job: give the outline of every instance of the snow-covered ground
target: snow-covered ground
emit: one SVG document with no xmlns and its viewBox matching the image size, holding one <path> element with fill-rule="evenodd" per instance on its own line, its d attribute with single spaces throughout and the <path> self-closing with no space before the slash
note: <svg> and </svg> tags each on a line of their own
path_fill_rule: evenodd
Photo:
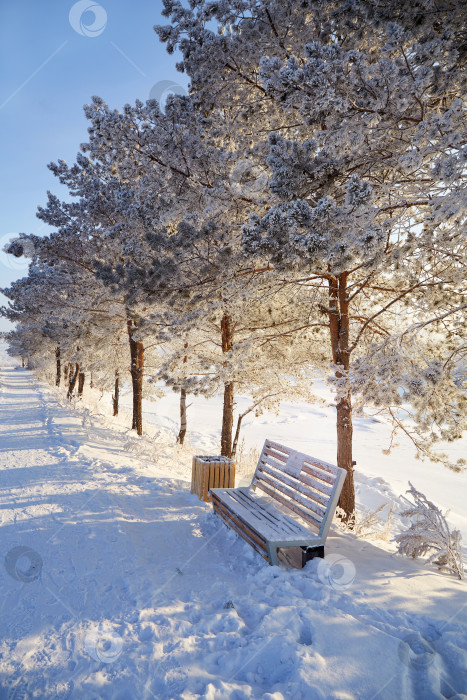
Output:
<svg viewBox="0 0 467 700">
<path fill-rule="evenodd" d="M 176 396 L 146 406 L 148 436 L 138 440 L 128 430 L 125 412 L 114 422 L 107 414 L 108 398 L 95 391 L 86 403 L 74 407 L 3 353 L 0 358 L 0 525 L 3 565 L 0 570 L 0 700 L 32 698 L 142 700 L 154 698 L 213 699 L 233 698 L 368 700 L 467 698 L 467 584 L 396 554 L 394 544 L 375 535 L 364 540 L 332 528 L 326 547 L 327 560 L 309 562 L 303 571 L 273 568 L 214 516 L 210 507 L 189 493 L 191 454 L 217 451 L 218 403 L 195 399 L 189 409 L 189 444 L 181 450 L 172 444 L 177 425 Z M 414 459 L 410 445 L 404 443 L 388 457 L 381 454 L 390 434 L 386 423 L 369 418 L 356 420 L 355 449 L 358 466 L 358 499 L 361 506 L 394 505 L 394 529 L 400 527 L 401 496 L 409 480 L 444 509 L 451 508 L 450 521 L 467 535 L 466 477 Z M 326 406 L 284 405 L 278 417 L 267 414 L 245 423 L 245 448 L 260 447 L 266 436 L 330 461 L 335 461 L 333 408 Z"/>
</svg>

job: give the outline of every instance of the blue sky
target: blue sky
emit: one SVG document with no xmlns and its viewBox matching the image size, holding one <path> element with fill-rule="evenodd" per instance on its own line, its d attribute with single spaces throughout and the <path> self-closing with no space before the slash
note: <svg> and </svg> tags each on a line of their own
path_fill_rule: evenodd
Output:
<svg viewBox="0 0 467 700">
<path fill-rule="evenodd" d="M 167 19 L 161 16 L 161 0 L 103 0 L 99 3 L 92 0 L 17 0 L 10 2 L 2 0 L 0 4 L 0 163 L 0 188 L 2 204 L 0 208 L 0 250 L 13 234 L 21 232 L 45 234 L 50 230 L 35 217 L 37 206 L 45 203 L 48 189 L 60 196 L 66 195 L 46 166 L 51 161 L 61 158 L 69 162 L 74 160 L 80 144 L 87 139 L 87 125 L 82 108 L 93 95 L 99 95 L 113 107 L 121 108 L 125 103 L 160 95 L 162 100 L 172 84 L 175 92 L 180 92 L 187 84 L 186 77 L 175 70 L 176 57 L 168 55 L 153 30 L 154 24 L 167 24 Z M 23 260 L 14 260 L 0 251 L 0 288 L 27 273 L 27 266 Z M 0 331 L 9 327 L 5 320 L 0 318 Z M 0 304 L 6 300 L 0 294 Z"/>
</svg>

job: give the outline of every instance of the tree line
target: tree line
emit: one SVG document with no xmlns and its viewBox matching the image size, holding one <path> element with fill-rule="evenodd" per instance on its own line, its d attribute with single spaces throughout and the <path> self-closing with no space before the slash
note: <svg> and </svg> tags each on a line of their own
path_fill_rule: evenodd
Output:
<svg viewBox="0 0 467 700">
<path fill-rule="evenodd" d="M 234 423 L 235 396 L 250 395 L 250 412 L 277 406 L 282 398 L 313 400 L 313 379 L 327 377 L 335 392 L 337 464 L 349 472 L 339 503 L 348 516 L 355 511 L 353 416 L 368 406 L 391 419 L 394 437 L 401 431 L 411 439 L 418 453 L 457 469 L 463 468 L 435 450 L 437 442 L 458 439 L 466 426 L 464 318 L 465 314 L 466 174 L 467 152 L 466 89 L 467 29 L 463 2 L 413 3 L 371 0 L 353 2 L 257 0 L 182 3 L 164 0 L 164 13 L 171 23 L 154 28 L 190 81 L 189 96 L 171 95 L 163 107 L 155 99 L 113 110 L 98 96 L 85 109 L 89 135 L 71 166 L 60 160 L 48 166 L 70 194 L 65 201 L 51 194 L 37 216 L 54 230 L 48 237 L 20 234 L 7 248 L 13 256 L 34 249 L 27 277 L 3 290 L 11 304 L 1 312 L 17 325 L 9 335 L 12 352 L 43 362 L 56 361 L 56 382 L 65 371 L 71 392 L 91 375 L 112 392 L 116 414 L 121 383 L 130 379 L 133 393 L 133 429 L 142 434 L 142 397 L 157 393 L 160 381 L 180 393 L 180 442 L 186 431 L 186 396 L 191 394 L 222 395 L 221 455 L 233 456 L 243 415 Z"/>
</svg>

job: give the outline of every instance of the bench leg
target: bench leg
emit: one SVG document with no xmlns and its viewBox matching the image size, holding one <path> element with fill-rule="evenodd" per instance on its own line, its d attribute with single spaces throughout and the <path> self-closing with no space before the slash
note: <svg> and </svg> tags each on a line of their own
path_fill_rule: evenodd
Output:
<svg viewBox="0 0 467 700">
<path fill-rule="evenodd" d="M 268 543 L 267 542 L 269 561 L 270 565 L 277 565 L 279 564 L 277 554 L 277 547 Z"/>
</svg>

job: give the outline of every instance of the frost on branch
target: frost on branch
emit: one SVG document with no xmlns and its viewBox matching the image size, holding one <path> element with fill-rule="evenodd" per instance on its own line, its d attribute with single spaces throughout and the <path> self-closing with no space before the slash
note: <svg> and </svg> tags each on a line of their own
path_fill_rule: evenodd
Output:
<svg viewBox="0 0 467 700">
<path fill-rule="evenodd" d="M 457 530 L 450 531 L 445 517 L 439 509 L 422 494 L 415 489 L 409 481 L 410 488 L 408 492 L 414 500 L 414 504 L 408 501 L 410 507 L 400 515 L 404 517 L 414 518 L 408 531 L 395 536 L 395 540 L 398 544 L 398 552 L 415 558 L 432 552 L 426 563 L 434 563 L 440 570 L 454 574 L 461 580 L 464 576 L 461 542 L 461 533 Z"/>
</svg>

